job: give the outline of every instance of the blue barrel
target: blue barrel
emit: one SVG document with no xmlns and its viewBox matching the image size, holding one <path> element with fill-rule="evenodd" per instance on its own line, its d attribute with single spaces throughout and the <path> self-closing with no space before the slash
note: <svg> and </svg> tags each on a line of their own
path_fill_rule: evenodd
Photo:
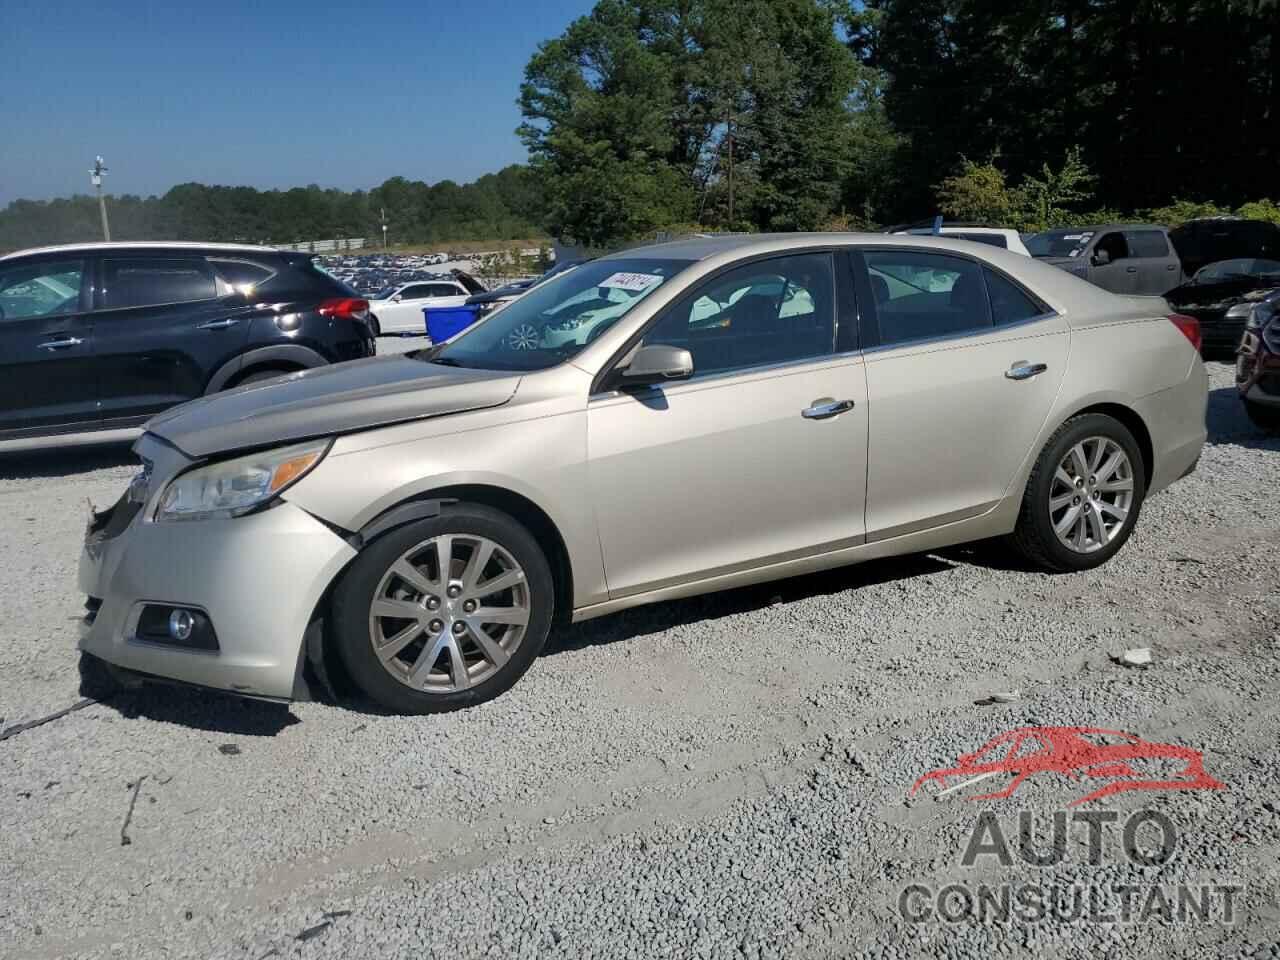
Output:
<svg viewBox="0 0 1280 960">
<path fill-rule="evenodd" d="M 478 314 L 478 309 L 473 306 L 456 306 L 452 307 L 423 307 L 427 334 L 433 343 L 442 343 L 474 323 Z"/>
</svg>

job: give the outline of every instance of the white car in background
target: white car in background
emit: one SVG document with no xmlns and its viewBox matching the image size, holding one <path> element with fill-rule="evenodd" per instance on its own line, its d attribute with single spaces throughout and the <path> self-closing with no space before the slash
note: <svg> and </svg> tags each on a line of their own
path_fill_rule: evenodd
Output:
<svg viewBox="0 0 1280 960">
<path fill-rule="evenodd" d="M 411 282 L 390 286 L 369 300 L 369 309 L 373 319 L 375 335 L 425 334 L 425 317 L 422 309 L 427 307 L 444 308 L 464 305 L 469 297 L 485 289 L 473 279 L 464 275 Z M 469 288 L 467 281 L 474 285 Z"/>
<path fill-rule="evenodd" d="M 950 226 L 944 225 L 936 233 L 932 227 L 918 227 L 895 231 L 895 235 L 907 235 L 922 236 L 937 235 L 955 239 L 961 239 L 993 246 L 1026 256 L 1031 256 L 1018 231 L 1010 229 L 975 226 Z"/>
</svg>

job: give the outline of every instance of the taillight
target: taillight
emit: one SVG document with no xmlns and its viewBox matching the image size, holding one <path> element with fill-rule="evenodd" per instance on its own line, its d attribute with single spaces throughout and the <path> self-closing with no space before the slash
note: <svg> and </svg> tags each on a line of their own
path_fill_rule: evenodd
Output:
<svg viewBox="0 0 1280 960">
<path fill-rule="evenodd" d="M 321 302 L 318 309 L 321 315 L 341 319 L 365 321 L 368 316 L 369 303 L 366 299 L 350 298 L 333 298 Z"/>
<path fill-rule="evenodd" d="M 1173 313 L 1168 318 L 1187 338 L 1198 352 L 1201 348 L 1202 338 L 1200 323 L 1196 318 L 1185 315 Z"/>
</svg>

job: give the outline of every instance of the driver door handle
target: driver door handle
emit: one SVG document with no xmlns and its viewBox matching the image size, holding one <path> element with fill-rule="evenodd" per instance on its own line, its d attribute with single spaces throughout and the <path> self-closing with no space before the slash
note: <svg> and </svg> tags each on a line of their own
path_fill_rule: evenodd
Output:
<svg viewBox="0 0 1280 960">
<path fill-rule="evenodd" d="M 854 408 L 855 404 L 854 400 L 833 400 L 829 398 L 821 398 L 814 401 L 812 405 L 802 411 L 802 416 L 807 419 L 821 420 L 835 417 Z"/>
<path fill-rule="evenodd" d="M 223 319 L 211 321 L 198 325 L 198 329 L 209 330 L 225 330 L 241 322 L 237 319 Z"/>
<path fill-rule="evenodd" d="M 1043 363 L 1029 363 L 1025 361 L 1019 361 L 1005 372 L 1005 377 L 1012 380 L 1027 380 L 1047 371 L 1048 367 Z"/>
<path fill-rule="evenodd" d="M 39 349 L 55 350 L 64 349 L 80 345 L 84 342 L 81 338 L 73 337 L 66 337 L 58 339 L 47 341 L 38 345 Z"/>
</svg>

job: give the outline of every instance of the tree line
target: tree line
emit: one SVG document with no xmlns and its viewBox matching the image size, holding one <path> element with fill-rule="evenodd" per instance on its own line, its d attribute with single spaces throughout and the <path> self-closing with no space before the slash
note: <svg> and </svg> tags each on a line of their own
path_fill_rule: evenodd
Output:
<svg viewBox="0 0 1280 960">
<path fill-rule="evenodd" d="M 599 0 L 592 12 L 540 47 L 527 66 L 520 99 L 525 121 L 520 130 L 545 197 L 550 228 L 600 246 L 681 223 L 728 229 L 783 230 L 866 226 L 928 217 L 939 211 L 1032 229 L 1106 213 L 1108 217 L 1249 209 L 1274 217 L 1275 205 L 1257 198 L 1274 191 L 1280 148 L 1280 10 L 1275 0 L 1043 0 L 1015 4 L 984 0 Z"/>
<path fill-rule="evenodd" d="M 514 165 L 464 186 L 448 180 L 431 185 L 397 176 L 368 191 L 345 191 L 311 186 L 280 191 L 191 183 L 178 185 L 160 197 L 110 196 L 107 203 L 113 240 L 185 240 L 284 243 L 322 239 L 364 237 L 380 244 L 382 212 L 387 214 L 389 242 L 426 244 L 456 240 L 522 239 L 542 235 L 539 190 L 527 165 Z M 86 195 L 47 201 L 16 200 L 0 211 L 0 250 L 102 239 L 97 200 Z"/>
<path fill-rule="evenodd" d="M 1092 220 L 1141 218 L 1169 222 L 1197 215 L 1236 211 L 1278 220 L 1276 175 L 1280 166 L 1280 4 L 1275 0 L 899 0 L 599 0 L 591 12 L 540 45 L 527 64 L 518 96 L 530 161 L 465 185 L 392 179 L 369 191 L 348 192 L 310 187 L 279 191 L 183 184 L 160 197 L 111 197 L 112 234 L 121 238 L 288 241 L 347 236 L 380 237 L 380 212 L 385 208 L 395 242 L 520 238 L 543 233 L 598 249 L 685 229 L 742 230 L 849 229 L 927 218 L 938 212 L 1027 229 Z M 0 212 L 0 248 L 98 237 L 97 213 L 91 197 L 44 202 L 16 201 Z"/>
</svg>

